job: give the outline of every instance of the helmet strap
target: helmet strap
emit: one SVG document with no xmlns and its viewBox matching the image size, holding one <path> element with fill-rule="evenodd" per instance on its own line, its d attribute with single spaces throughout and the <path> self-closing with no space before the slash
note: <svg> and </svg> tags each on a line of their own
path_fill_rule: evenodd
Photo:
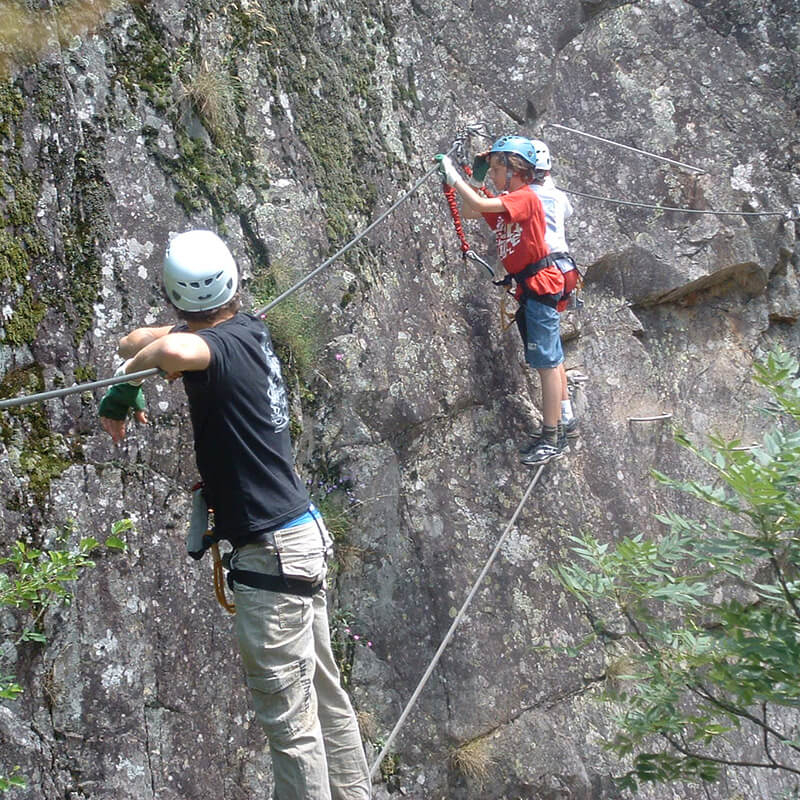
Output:
<svg viewBox="0 0 800 800">
<path fill-rule="evenodd" d="M 509 157 L 507 153 L 503 153 L 503 158 L 506 169 L 506 175 L 505 184 L 500 191 L 510 191 L 510 184 L 514 173 L 511 166 Z"/>
</svg>

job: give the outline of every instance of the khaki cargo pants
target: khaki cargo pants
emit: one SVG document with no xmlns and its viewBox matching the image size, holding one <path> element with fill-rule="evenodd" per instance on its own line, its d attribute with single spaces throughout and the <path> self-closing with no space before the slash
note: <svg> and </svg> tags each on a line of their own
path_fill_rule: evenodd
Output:
<svg viewBox="0 0 800 800">
<path fill-rule="evenodd" d="M 234 583 L 236 608 L 235 627 L 242 659 L 256 714 L 268 737 L 274 772 L 274 800 L 369 800 L 371 785 L 357 722 L 347 694 L 341 687 L 337 668 L 331 648 L 324 588 L 311 598 L 254 588 Z M 273 539 L 267 542 L 245 545 L 234 552 L 231 562 L 233 568 L 271 574 L 282 574 Z M 290 530 L 295 545 L 307 533 L 310 551 L 320 554 L 320 577 L 325 571 L 325 551 L 320 546 L 321 534 L 330 541 L 321 519 Z"/>
</svg>

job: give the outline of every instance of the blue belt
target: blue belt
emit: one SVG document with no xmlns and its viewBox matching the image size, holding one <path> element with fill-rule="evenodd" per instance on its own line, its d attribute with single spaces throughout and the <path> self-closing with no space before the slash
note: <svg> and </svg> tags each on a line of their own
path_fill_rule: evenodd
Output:
<svg viewBox="0 0 800 800">
<path fill-rule="evenodd" d="M 288 528 L 312 522 L 321 519 L 321 515 L 320 513 L 313 504 L 311 504 L 308 511 L 278 527 L 276 530 Z"/>
</svg>

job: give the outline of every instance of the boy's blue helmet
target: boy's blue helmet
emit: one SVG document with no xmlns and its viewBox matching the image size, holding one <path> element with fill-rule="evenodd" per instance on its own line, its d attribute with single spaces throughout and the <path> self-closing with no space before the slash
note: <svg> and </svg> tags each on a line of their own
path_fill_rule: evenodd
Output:
<svg viewBox="0 0 800 800">
<path fill-rule="evenodd" d="M 536 149 L 531 141 L 525 137 L 513 135 L 508 135 L 500 138 L 493 144 L 490 153 L 508 153 L 515 154 L 519 156 L 529 163 L 531 167 L 536 167 L 537 157 Z"/>
</svg>

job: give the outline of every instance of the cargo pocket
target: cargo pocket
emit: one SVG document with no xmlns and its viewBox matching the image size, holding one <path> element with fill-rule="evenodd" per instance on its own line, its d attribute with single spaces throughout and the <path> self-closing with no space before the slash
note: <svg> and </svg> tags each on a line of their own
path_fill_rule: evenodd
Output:
<svg viewBox="0 0 800 800">
<path fill-rule="evenodd" d="M 312 687 L 313 675 L 313 665 L 303 658 L 289 664 L 246 677 L 251 692 L 256 713 L 268 736 L 279 739 L 285 742 L 305 732 L 316 723 L 316 710 Z"/>
<path fill-rule="evenodd" d="M 280 561 L 282 573 L 286 577 L 315 583 L 323 578 L 325 573 L 327 556 L 332 544 L 331 538 L 321 519 L 303 525 L 275 530 L 273 534 Z"/>
</svg>

